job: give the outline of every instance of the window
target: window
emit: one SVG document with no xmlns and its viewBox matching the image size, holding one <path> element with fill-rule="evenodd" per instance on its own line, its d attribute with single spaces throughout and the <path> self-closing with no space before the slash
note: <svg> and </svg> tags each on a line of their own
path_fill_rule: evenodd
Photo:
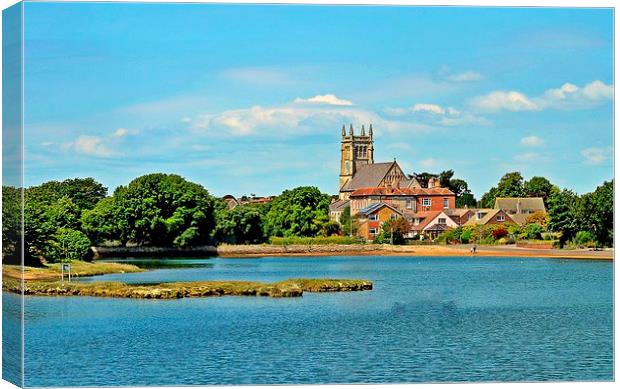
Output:
<svg viewBox="0 0 620 389">
<path fill-rule="evenodd" d="M 398 216 L 397 214 L 393 214 L 389 217 L 393 220 L 395 220 L 399 217 Z"/>
<path fill-rule="evenodd" d="M 496 217 L 496 221 L 501 222 L 505 221 L 505 215 L 501 214 L 503 215 L 497 215 Z"/>
<path fill-rule="evenodd" d="M 412 209 L 412 201 L 411 199 L 407 199 L 406 202 L 406 209 Z"/>
<path fill-rule="evenodd" d="M 374 228 L 369 228 L 369 234 L 374 235 L 378 234 L 377 233 L 377 230 Z"/>
<path fill-rule="evenodd" d="M 422 201 L 422 205 L 425 206 L 431 206 L 431 199 L 429 198 L 423 198 Z"/>
<path fill-rule="evenodd" d="M 443 206 L 445 209 L 449 208 L 449 200 L 448 198 L 444 198 L 443 201 Z"/>
<path fill-rule="evenodd" d="M 446 223 L 446 218 L 438 218 L 438 224 L 442 224 L 445 225 Z"/>
<path fill-rule="evenodd" d="M 414 221 L 414 225 L 419 225 L 421 220 L 420 218 L 415 218 Z"/>
<path fill-rule="evenodd" d="M 378 215 L 374 214 L 372 214 L 369 216 L 369 220 L 371 221 L 375 221 L 378 220 Z"/>
</svg>

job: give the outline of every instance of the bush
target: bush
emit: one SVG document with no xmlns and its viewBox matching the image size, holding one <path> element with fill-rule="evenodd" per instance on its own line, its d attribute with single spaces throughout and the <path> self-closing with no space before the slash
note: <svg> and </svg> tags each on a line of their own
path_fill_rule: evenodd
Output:
<svg viewBox="0 0 620 389">
<path fill-rule="evenodd" d="M 596 240 L 594 234 L 588 231 L 578 231 L 573 241 L 573 243 L 578 247 L 596 247 Z"/>
<path fill-rule="evenodd" d="M 360 244 L 364 242 L 356 237 L 334 236 L 330 236 L 328 237 L 271 237 L 269 242 L 273 245 L 319 245 L 342 244 Z"/>
<path fill-rule="evenodd" d="M 541 225 L 533 223 L 529 224 L 527 224 L 522 230 L 521 235 L 520 237 L 524 239 L 531 240 L 541 239 L 541 236 L 544 231 L 544 229 Z"/>
<path fill-rule="evenodd" d="M 508 230 L 502 227 L 500 227 L 493 230 L 492 233 L 493 238 L 497 240 L 506 237 L 508 234 Z"/>
<path fill-rule="evenodd" d="M 472 232 L 470 229 L 465 229 L 460 236 L 460 242 L 464 244 L 470 243 Z"/>
</svg>

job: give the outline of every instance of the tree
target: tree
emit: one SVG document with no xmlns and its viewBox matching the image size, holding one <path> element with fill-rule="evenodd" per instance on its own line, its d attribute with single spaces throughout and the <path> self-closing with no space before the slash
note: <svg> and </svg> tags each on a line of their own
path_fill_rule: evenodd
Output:
<svg viewBox="0 0 620 389">
<path fill-rule="evenodd" d="M 537 224 L 544 228 L 548 225 L 549 221 L 549 215 L 546 213 L 542 211 L 536 211 L 528 216 L 525 221 L 525 224 L 530 224 L 532 223 Z"/>
<path fill-rule="evenodd" d="M 428 181 L 432 178 L 437 178 L 437 175 L 435 174 L 430 173 L 426 172 L 421 172 L 423 173 L 414 173 L 410 176 L 416 179 L 422 188 L 427 188 L 428 186 Z"/>
<path fill-rule="evenodd" d="M 128 231 L 125 238 L 134 242 L 139 245 L 170 246 L 183 246 L 207 244 L 212 242 L 211 234 L 215 226 L 214 205 L 215 200 L 203 186 L 187 181 L 179 175 L 157 173 L 139 177 L 130 182 L 128 186 L 122 186 L 116 189 L 113 196 L 119 218 Z"/>
<path fill-rule="evenodd" d="M 546 206 L 547 200 L 551 193 L 553 186 L 549 180 L 543 177 L 538 176 L 534 176 L 529 180 L 524 182 L 524 189 L 527 197 L 542 197 Z"/>
<path fill-rule="evenodd" d="M 319 188 L 306 186 L 284 191 L 280 196 L 273 200 L 265 219 L 265 231 L 267 236 L 315 236 L 321 231 L 323 224 L 329 222 L 329 208 L 330 196 L 320 192 Z"/>
<path fill-rule="evenodd" d="M 522 175 L 518 172 L 511 172 L 505 174 L 499 181 L 497 187 L 492 187 L 488 192 L 483 195 L 480 202 L 481 207 L 488 208 L 494 207 L 495 199 L 498 197 L 524 197 L 526 193 L 525 192 Z"/>
<path fill-rule="evenodd" d="M 263 220 L 262 216 L 256 207 L 247 205 L 249 206 L 238 206 L 232 209 L 219 209 L 216 212 L 216 226 L 213 233 L 214 239 L 219 242 L 223 242 L 235 244 L 250 244 L 261 243 L 265 241 L 262 224 Z"/>
<path fill-rule="evenodd" d="M 404 238 L 409 232 L 411 228 L 410 223 L 406 219 L 402 217 L 398 217 L 398 218 L 385 221 L 382 226 L 382 242 L 388 242 L 392 244 L 401 244 L 404 242 Z"/>
<path fill-rule="evenodd" d="M 106 197 L 99 202 L 93 209 L 84 211 L 81 218 L 82 231 L 86 233 L 93 243 L 99 244 L 107 240 L 112 241 L 117 240 L 124 247 L 129 239 L 130 232 L 125 218 L 122 217 L 122 210 L 117 205 L 114 197 Z"/>
<path fill-rule="evenodd" d="M 45 204 L 51 203 L 63 197 L 67 197 L 80 209 L 91 209 L 102 199 L 107 195 L 107 188 L 92 178 L 75 178 L 65 180 L 61 182 L 55 181 L 50 181 L 37 186 L 28 188 L 29 196 L 31 200 Z"/>
<path fill-rule="evenodd" d="M 21 261 L 21 203 L 22 189 L 9 186 L 2 186 L 2 247 L 3 263 L 19 264 Z"/>
<path fill-rule="evenodd" d="M 474 207 L 476 204 L 476 200 L 470 190 L 468 186 L 467 182 L 461 179 L 450 179 L 448 184 L 448 188 L 455 193 L 456 201 L 456 208 L 470 207 Z"/>
<path fill-rule="evenodd" d="M 45 249 L 45 255 L 47 260 L 51 262 L 64 262 L 74 260 L 81 260 L 86 258 L 90 250 L 91 242 L 85 234 L 76 230 L 68 228 L 59 228 L 52 236 Z"/>
<path fill-rule="evenodd" d="M 548 201 L 548 208 L 549 218 L 548 229 L 553 232 L 563 232 L 559 243 L 563 244 L 573 238 L 576 233 L 579 229 L 579 225 L 576 213 L 576 207 L 579 200 L 577 194 L 570 190 L 566 189 L 560 190 L 557 186 L 553 186 Z"/>
<path fill-rule="evenodd" d="M 581 230 L 589 231 L 593 233 L 597 242 L 603 245 L 611 245 L 613 242 L 613 180 L 596 187 L 595 192 L 584 194 L 576 204 L 575 211 L 575 217 Z"/>
<path fill-rule="evenodd" d="M 357 217 L 352 217 L 349 204 L 343 210 L 341 215 L 339 221 L 343 235 L 348 236 L 356 236 L 358 232 L 359 228 L 359 221 Z"/>
</svg>

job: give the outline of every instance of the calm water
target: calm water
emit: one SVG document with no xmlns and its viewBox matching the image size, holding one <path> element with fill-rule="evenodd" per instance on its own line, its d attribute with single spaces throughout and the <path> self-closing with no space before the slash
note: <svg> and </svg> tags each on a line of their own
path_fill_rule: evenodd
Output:
<svg viewBox="0 0 620 389">
<path fill-rule="evenodd" d="M 369 278 L 374 282 L 374 291 L 330 294 L 304 294 L 303 298 L 280 299 L 248 297 L 201 298 L 164 301 L 70 297 L 27 297 L 25 303 L 25 385 L 30 386 L 84 386 L 380 382 L 613 380 L 613 266 L 611 262 L 512 258 L 466 258 L 340 257 L 320 258 L 210 259 L 191 261 L 192 267 L 176 267 L 184 262 L 170 261 L 166 267 L 144 273 L 96 277 L 92 280 L 121 280 L 127 282 L 146 282 L 223 279 L 276 281 L 292 277 Z M 20 302 L 15 295 L 5 294 L 3 307 Z M 5 320 L 16 312 L 5 308 Z"/>
</svg>

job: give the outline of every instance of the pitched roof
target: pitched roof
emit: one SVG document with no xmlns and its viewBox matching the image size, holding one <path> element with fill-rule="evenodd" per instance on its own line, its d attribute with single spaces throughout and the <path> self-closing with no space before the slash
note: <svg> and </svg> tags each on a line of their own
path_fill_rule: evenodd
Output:
<svg viewBox="0 0 620 389">
<path fill-rule="evenodd" d="M 469 219 L 465 224 L 466 225 L 485 225 L 500 212 L 503 210 L 501 209 L 492 209 L 481 219 L 477 220 L 474 218 Z M 510 215 L 509 215 L 504 212 L 505 214 L 505 222 L 513 222 L 513 220 Z"/>
<path fill-rule="evenodd" d="M 511 214 L 510 217 L 514 222 L 520 225 L 526 224 L 525 223 L 530 214 Z"/>
<path fill-rule="evenodd" d="M 387 162 L 383 163 L 378 163 L 361 165 L 350 180 L 345 183 L 341 189 L 341 191 L 354 191 L 355 189 L 367 187 L 374 187 L 378 186 L 389 171 L 396 162 Z"/>
<path fill-rule="evenodd" d="M 440 215 L 443 211 L 424 211 L 422 212 L 410 213 L 406 213 L 407 216 L 413 218 L 418 218 L 422 219 L 419 224 L 410 226 L 412 230 L 422 230 L 433 221 L 436 217 Z"/>
<path fill-rule="evenodd" d="M 354 190 L 349 197 L 380 196 L 421 196 L 419 195 L 432 196 L 438 195 L 445 196 L 450 196 L 455 194 L 447 188 L 435 187 L 437 188 L 397 188 L 375 187 L 364 187 Z"/>
<path fill-rule="evenodd" d="M 541 211 L 546 212 L 543 199 L 541 197 L 523 198 L 503 198 L 499 197 L 496 198 L 494 208 L 518 212 L 518 210 L 528 210 Z"/>
<path fill-rule="evenodd" d="M 414 177 L 410 177 L 410 178 L 403 180 L 400 182 L 400 186 L 403 188 L 421 188 L 421 186 L 418 180 Z"/>
<path fill-rule="evenodd" d="M 449 229 L 450 227 L 446 224 L 441 224 L 437 223 L 425 229 L 425 231 L 445 231 Z"/>
<path fill-rule="evenodd" d="M 329 206 L 329 211 L 332 212 L 337 212 L 342 211 L 350 204 L 349 200 L 339 200 L 332 202 Z"/>
<path fill-rule="evenodd" d="M 384 207 L 387 207 L 398 213 L 402 215 L 402 212 L 396 208 L 388 204 L 381 202 L 377 203 L 375 203 L 371 204 L 364 208 L 359 211 L 359 214 L 363 216 L 367 216 L 375 212 Z"/>
</svg>

